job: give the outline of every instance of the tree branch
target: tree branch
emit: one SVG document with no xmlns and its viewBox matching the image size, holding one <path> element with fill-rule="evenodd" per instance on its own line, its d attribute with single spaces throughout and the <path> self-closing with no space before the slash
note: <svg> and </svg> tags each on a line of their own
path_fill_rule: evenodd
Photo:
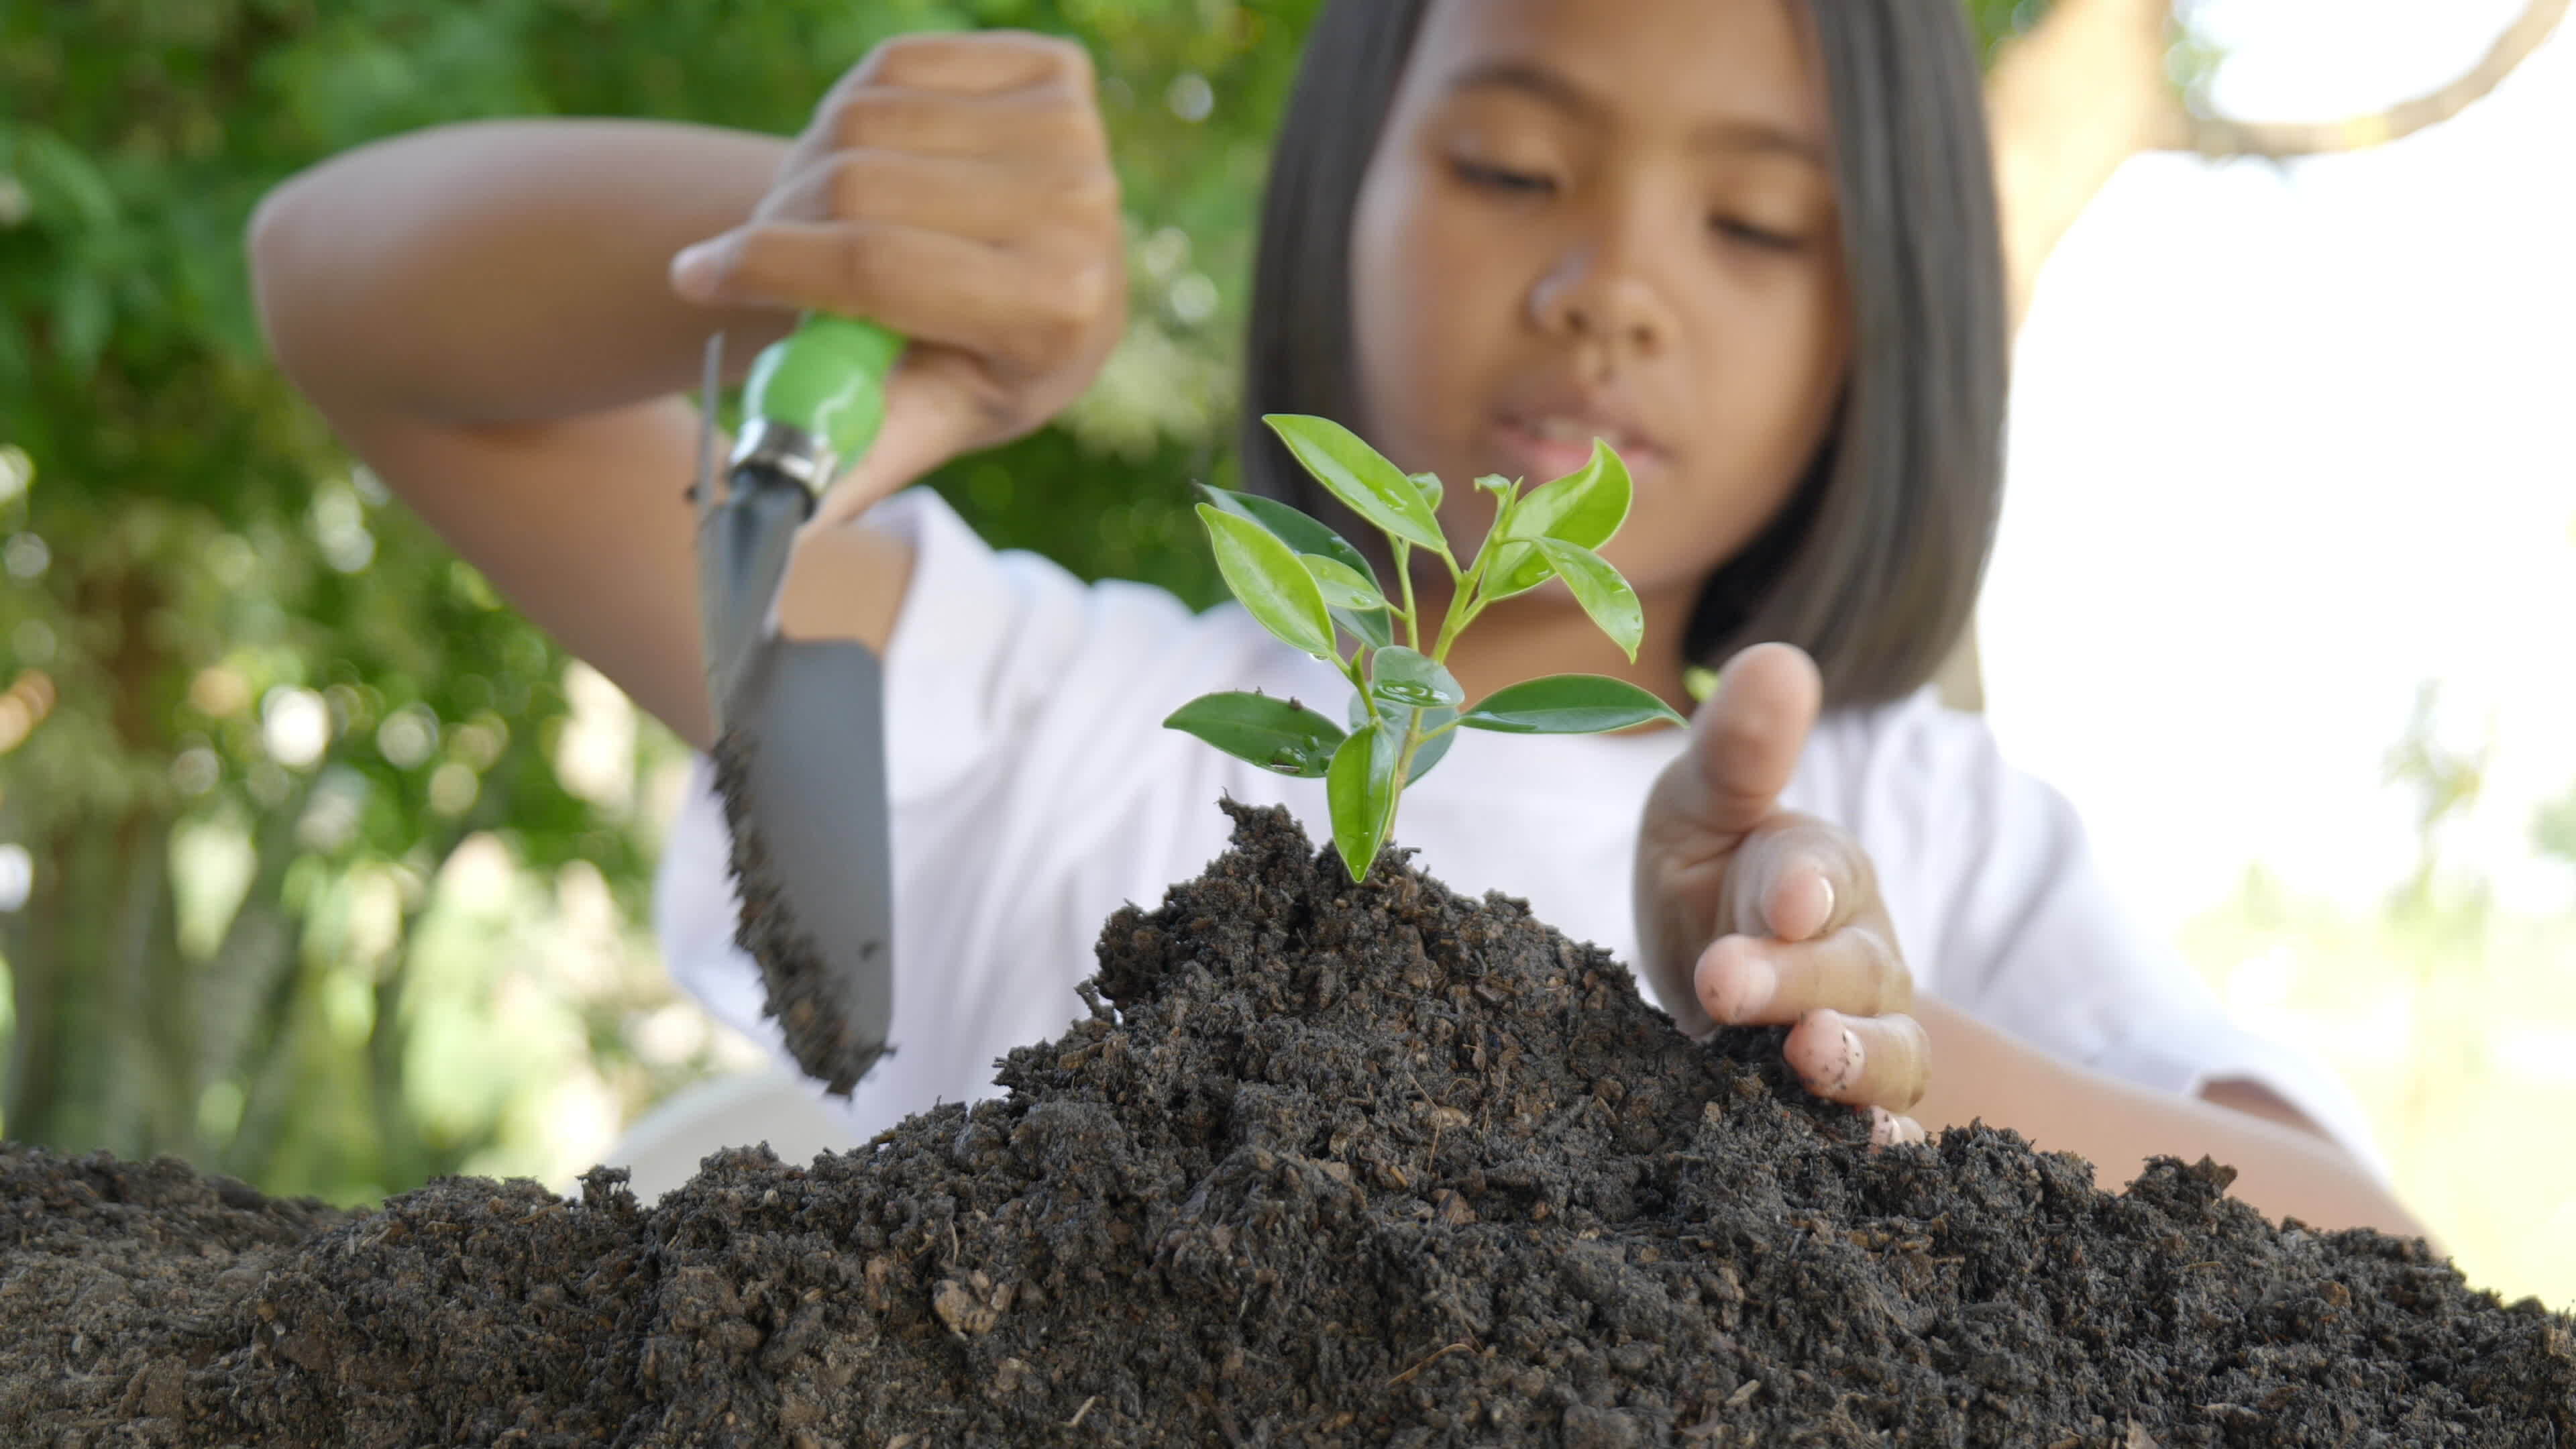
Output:
<svg viewBox="0 0 2576 1449">
<path fill-rule="evenodd" d="M 2488 94 L 2558 29 L 2572 0 L 2532 0 L 2475 66 L 2435 91 L 2366 115 L 2326 122 L 2247 122 L 2191 115 L 2163 74 L 2172 17 L 2170 0 L 2059 0 L 2035 28 L 2002 49 L 1988 78 L 1987 97 L 2002 196 L 2012 324 L 2018 329 L 2043 262 L 2091 199 L 2129 157 L 2146 150 L 2192 151 L 2208 157 L 2255 156 L 2283 159 L 2384 144 L 2455 116 Z"/>
<path fill-rule="evenodd" d="M 2171 17 L 2170 0 L 2057 0 L 2037 26 L 2001 49 L 1988 76 L 1986 94 L 2000 190 L 2012 326 L 2018 330 L 2045 258 L 2118 167 L 2148 143 L 2168 107 L 2178 108 L 2162 69 Z"/>
<path fill-rule="evenodd" d="M 2434 91 L 2377 111 L 2328 122 L 2241 122 L 2222 117 L 2194 115 L 2176 105 L 2151 143 L 2151 149 L 2194 151 L 2211 158 L 2258 157 L 2277 159 L 2366 149 L 2391 142 L 2454 117 L 2491 92 L 2554 33 L 2569 11 L 2569 0 L 2532 0 L 2474 67 Z"/>
<path fill-rule="evenodd" d="M 2257 156 L 2281 159 L 2383 145 L 2455 116 L 2488 94 L 2556 31 L 2570 9 L 2570 0 L 2533 0 L 2473 68 L 2431 93 L 2367 115 L 2321 123 L 2245 122 L 2191 115 L 2164 75 L 2173 19 L 2171 0 L 2057 0 L 2037 26 L 2002 49 L 1988 75 L 1986 94 L 2001 199 L 2010 327 L 2018 332 L 2046 258 L 2118 168 L 2141 150 L 2181 150 L 2212 157 Z M 1973 626 L 1940 672 L 1944 698 L 1959 708 L 1977 708 L 1983 699 Z"/>
</svg>

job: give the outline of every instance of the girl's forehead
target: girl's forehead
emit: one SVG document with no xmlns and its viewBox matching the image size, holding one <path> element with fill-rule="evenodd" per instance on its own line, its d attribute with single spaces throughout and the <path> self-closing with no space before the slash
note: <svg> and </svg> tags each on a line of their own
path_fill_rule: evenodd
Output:
<svg viewBox="0 0 2576 1449">
<path fill-rule="evenodd" d="M 1481 91 L 1519 92 L 1568 113 L 1570 119 L 1651 129 L 1727 127 L 1773 131 L 1823 150 L 1826 125 L 1823 87 L 1815 69 L 1806 16 L 1799 0 L 1432 0 L 1414 47 L 1404 87 L 1422 102 Z"/>
</svg>

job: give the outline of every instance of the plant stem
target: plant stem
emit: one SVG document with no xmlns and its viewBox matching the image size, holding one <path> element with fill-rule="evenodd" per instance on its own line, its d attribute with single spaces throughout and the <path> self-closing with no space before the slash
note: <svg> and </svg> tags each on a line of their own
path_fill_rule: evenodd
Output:
<svg viewBox="0 0 2576 1449">
<path fill-rule="evenodd" d="M 1403 617 L 1406 628 L 1408 646 L 1419 652 L 1421 640 L 1419 616 L 1416 603 L 1414 586 L 1409 567 L 1410 547 L 1403 539 L 1393 539 L 1394 558 L 1403 596 Z"/>
<path fill-rule="evenodd" d="M 1464 576 L 1458 579 L 1435 646 L 1430 656 L 1434 661 L 1443 663 L 1456 638 L 1481 609 L 1481 602 L 1474 597 L 1480 587 L 1487 561 L 1485 550 L 1481 549 Z"/>
<path fill-rule="evenodd" d="M 1379 717 L 1376 701 L 1367 685 L 1366 677 L 1361 665 L 1362 656 L 1367 652 L 1364 640 L 1349 659 L 1340 661 L 1342 671 L 1358 695 L 1370 720 L 1374 723 Z"/>
<path fill-rule="evenodd" d="M 1494 541 L 1508 518 L 1512 499 L 1499 498 L 1493 531 L 1464 571 L 1446 547 L 1439 552 L 1452 577 L 1452 592 L 1430 658 L 1435 662 L 1443 662 L 1458 635 L 1482 610 L 1483 602 L 1477 597 Z M 1422 730 L 1423 709 L 1408 706 L 1386 813 L 1379 836 L 1381 843 L 1392 836 L 1402 797 L 1421 746 L 1456 727 L 1456 722 L 1429 732 Z M 1395 570 L 1399 576 L 1403 602 L 1399 615 L 1403 621 L 1407 646 L 1420 653 L 1422 645 L 1421 620 L 1410 565 L 1411 546 L 1403 538 L 1390 536 Z M 1385 720 L 1359 666 L 1359 649 L 1344 668 L 1358 690 L 1374 727 Z"/>
<path fill-rule="evenodd" d="M 1445 663 L 1446 656 L 1456 637 L 1482 613 L 1486 602 L 1478 596 L 1491 559 L 1499 550 L 1498 543 L 1517 499 L 1498 495 L 1494 523 L 1462 576 L 1452 562 L 1453 583 L 1455 587 L 1437 643 L 1430 657 L 1436 662 Z"/>
<path fill-rule="evenodd" d="M 1411 774 L 1414 758 L 1426 738 L 1421 731 L 1422 711 L 1417 708 L 1407 709 L 1407 722 L 1394 773 L 1394 787 L 1389 793 L 1387 817 L 1379 836 L 1381 843 L 1391 839 L 1405 786 Z"/>
</svg>

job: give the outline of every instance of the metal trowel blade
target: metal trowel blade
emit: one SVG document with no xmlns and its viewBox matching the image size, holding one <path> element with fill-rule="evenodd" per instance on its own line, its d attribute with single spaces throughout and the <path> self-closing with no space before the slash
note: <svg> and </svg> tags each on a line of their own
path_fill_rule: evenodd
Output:
<svg viewBox="0 0 2576 1449">
<path fill-rule="evenodd" d="M 814 502 L 803 486 L 750 465 L 735 471 L 721 500 L 712 499 L 712 450 L 702 446 L 699 491 L 700 600 L 710 691 L 719 733 L 712 754 L 731 839 L 731 866 L 739 898 L 738 944 L 760 965 L 769 1013 L 780 1021 L 791 1053 L 805 1072 L 845 1096 L 889 1049 L 893 958 L 890 814 L 885 760 L 882 669 L 874 653 L 857 642 L 788 640 L 777 633 L 774 608 L 794 541 Z M 712 429 L 717 344 L 711 343 L 705 426 Z"/>
</svg>

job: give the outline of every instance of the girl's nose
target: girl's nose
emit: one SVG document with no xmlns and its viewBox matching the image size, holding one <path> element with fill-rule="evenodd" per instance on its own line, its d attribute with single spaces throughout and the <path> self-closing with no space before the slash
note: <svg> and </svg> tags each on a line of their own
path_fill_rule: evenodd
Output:
<svg viewBox="0 0 2576 1449">
<path fill-rule="evenodd" d="M 1671 323 L 1664 303 L 1652 284 L 1624 257 L 1622 248 L 1591 246 L 1568 255 L 1539 280 L 1530 297 L 1533 320 L 1542 331 L 1573 343 L 1599 345 L 1612 355 L 1604 361 L 1622 358 L 1645 359 L 1658 355 L 1670 342 Z"/>
</svg>

